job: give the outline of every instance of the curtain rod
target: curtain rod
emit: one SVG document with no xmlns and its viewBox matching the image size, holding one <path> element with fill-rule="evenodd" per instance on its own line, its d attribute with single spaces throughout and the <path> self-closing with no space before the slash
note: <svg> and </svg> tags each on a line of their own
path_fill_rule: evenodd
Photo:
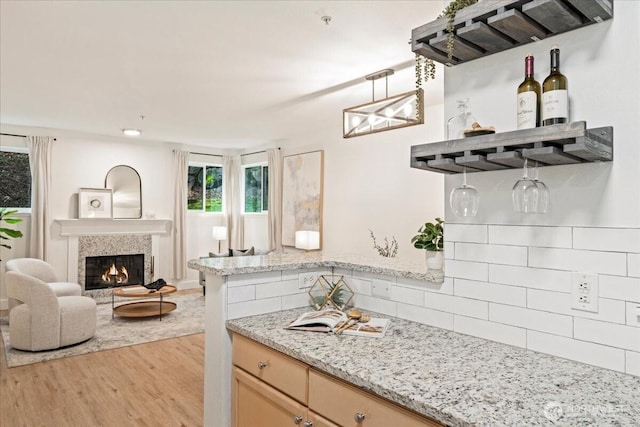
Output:
<svg viewBox="0 0 640 427">
<path fill-rule="evenodd" d="M 12 134 L 4 133 L 0 133 L 0 135 L 6 136 L 10 136 L 17 137 L 27 138 L 27 135 Z M 58 139 L 54 138 L 53 138 L 55 142 Z"/>
<path fill-rule="evenodd" d="M 190 154 L 201 155 L 211 156 L 216 157 L 223 157 L 222 155 L 218 155 L 205 153 L 195 152 L 190 152 Z M 265 153 L 266 151 L 267 150 L 262 150 L 260 151 L 253 152 L 249 153 L 246 153 L 240 154 L 241 157 L 244 156 L 256 154 Z M 278 147 L 276 148 L 279 150 L 282 148 Z"/>
</svg>

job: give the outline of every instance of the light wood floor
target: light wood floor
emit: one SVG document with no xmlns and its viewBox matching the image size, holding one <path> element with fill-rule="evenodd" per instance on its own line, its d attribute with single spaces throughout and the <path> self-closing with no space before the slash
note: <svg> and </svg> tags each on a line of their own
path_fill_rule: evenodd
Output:
<svg viewBox="0 0 640 427">
<path fill-rule="evenodd" d="M 4 345 L 0 337 L 0 427 L 70 427 L 185 426 L 192 427 L 202 426 L 204 378 L 204 333 L 49 361 L 8 369 L 4 352 Z"/>
</svg>

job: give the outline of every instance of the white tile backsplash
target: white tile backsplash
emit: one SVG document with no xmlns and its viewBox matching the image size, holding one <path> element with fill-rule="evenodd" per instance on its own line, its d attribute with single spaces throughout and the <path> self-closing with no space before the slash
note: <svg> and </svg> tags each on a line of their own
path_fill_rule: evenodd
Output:
<svg viewBox="0 0 640 427">
<path fill-rule="evenodd" d="M 489 303 L 489 321 L 496 322 L 521 327 L 532 330 L 570 337 L 573 335 L 573 319 L 571 316 L 552 313 L 500 304 Z"/>
<path fill-rule="evenodd" d="M 468 243 L 455 243 L 455 259 L 463 261 L 468 261 L 485 262 L 495 264 L 502 264 L 527 266 L 527 248 L 523 246 L 491 245 Z"/>
<path fill-rule="evenodd" d="M 489 237 L 489 244 L 495 244 L 529 246 L 556 248 L 572 248 L 572 231 L 571 227 L 526 226 L 507 226 L 493 225 L 488 227 Z"/>
<path fill-rule="evenodd" d="M 635 277 L 640 277 L 640 254 L 633 253 L 629 253 L 627 256 L 627 260 L 628 276 Z"/>
<path fill-rule="evenodd" d="M 640 329 L 636 327 L 621 325 L 581 318 L 574 318 L 574 338 L 584 341 L 587 341 L 619 348 L 640 352 Z"/>
<path fill-rule="evenodd" d="M 640 302 L 626 302 L 626 324 L 630 326 L 640 327 Z"/>
<path fill-rule="evenodd" d="M 478 319 L 468 317 L 459 315 L 454 315 L 454 331 L 487 339 L 503 343 L 520 347 L 526 347 L 526 339 L 527 333 L 526 329 Z"/>
<path fill-rule="evenodd" d="M 454 295 L 469 298 L 492 302 L 495 302 L 518 306 L 526 307 L 526 288 L 520 287 L 497 284 L 482 282 L 472 281 L 461 279 L 454 279 Z"/>
<path fill-rule="evenodd" d="M 445 329 L 449 330 L 453 330 L 453 314 L 441 311 L 399 303 L 398 306 L 398 317 Z"/>
<path fill-rule="evenodd" d="M 264 299 L 272 297 L 300 293 L 306 293 L 309 289 L 300 289 L 299 287 L 298 278 L 292 280 L 273 282 L 263 283 L 256 285 L 256 299 Z"/>
<path fill-rule="evenodd" d="M 609 274 L 614 275 L 626 275 L 626 257 L 624 253 L 597 251 L 564 249 L 529 247 L 529 267 L 545 268 L 593 273 Z"/>
<path fill-rule="evenodd" d="M 424 298 L 425 292 L 421 290 L 418 290 L 411 288 L 399 286 L 396 285 L 391 288 L 391 299 L 398 302 L 408 304 L 420 306 L 424 306 Z"/>
<path fill-rule="evenodd" d="M 231 303 L 227 305 L 228 315 L 228 319 L 234 319 L 249 316 L 273 312 L 282 310 L 282 302 L 280 297 L 271 298 L 237 303 Z"/>
<path fill-rule="evenodd" d="M 433 309 L 461 315 L 483 319 L 487 320 L 489 303 L 485 301 L 441 294 L 426 292 L 424 303 L 425 307 Z"/>
<path fill-rule="evenodd" d="M 444 228 L 444 236 L 445 242 L 458 242 L 481 243 L 488 243 L 488 229 L 486 225 L 477 225 L 455 224 L 445 223 Z"/>
<path fill-rule="evenodd" d="M 488 264 L 480 262 L 474 262 L 453 260 L 445 259 L 445 273 L 447 277 L 459 278 L 466 279 L 484 281 L 488 281 Z"/>
<path fill-rule="evenodd" d="M 234 303 L 253 300 L 256 298 L 255 285 L 250 285 L 248 286 L 230 287 L 227 291 L 227 303 Z"/>
<path fill-rule="evenodd" d="M 570 293 L 571 289 L 571 276 L 570 272 L 564 271 L 515 266 L 503 265 L 489 265 L 489 281 L 493 283 L 507 284 L 530 288 L 547 290 Z"/>
<path fill-rule="evenodd" d="M 449 277 L 445 277 L 443 283 L 436 283 L 421 281 L 412 279 L 397 277 L 397 285 L 432 292 L 441 293 L 451 295 L 453 294 L 453 279 Z"/>
<path fill-rule="evenodd" d="M 282 276 L 281 271 L 274 271 L 272 272 L 248 273 L 249 274 L 233 275 L 227 276 L 227 281 L 228 287 L 239 286 L 252 285 L 276 281 L 280 281 Z"/>
<path fill-rule="evenodd" d="M 596 251 L 633 252 L 640 253 L 640 229 L 614 228 L 589 228 L 575 227 L 573 234 L 573 248 L 578 249 L 586 249 Z"/>
<path fill-rule="evenodd" d="M 354 300 L 355 305 L 363 309 L 378 312 L 386 315 L 393 316 L 397 316 L 397 303 L 394 301 L 373 297 L 366 295 L 356 294 Z"/>
<path fill-rule="evenodd" d="M 598 366 L 623 372 L 625 371 L 625 350 L 608 346 L 602 345 L 535 331 L 527 331 L 527 348 L 531 350 L 537 351 L 589 364 Z"/>
<path fill-rule="evenodd" d="M 636 352 L 627 351 L 625 352 L 626 358 L 626 372 L 633 375 L 640 376 L 640 353 Z"/>
<path fill-rule="evenodd" d="M 625 277 L 617 276 L 600 275 L 598 280 L 600 297 L 630 301 L 636 301 L 640 303 L 640 278 Z"/>
</svg>

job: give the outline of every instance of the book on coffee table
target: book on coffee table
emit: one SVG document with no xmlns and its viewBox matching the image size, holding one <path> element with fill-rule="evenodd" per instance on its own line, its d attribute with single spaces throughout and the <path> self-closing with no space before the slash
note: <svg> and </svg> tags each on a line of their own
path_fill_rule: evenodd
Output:
<svg viewBox="0 0 640 427">
<path fill-rule="evenodd" d="M 286 326 L 285 329 L 304 331 L 327 332 L 333 332 L 350 320 L 345 313 L 336 309 L 329 309 L 327 310 L 315 311 L 304 313 L 295 320 Z M 346 335 L 376 337 L 383 337 L 390 324 L 390 320 L 381 318 L 371 318 L 366 322 L 357 322 L 340 332 Z"/>
</svg>

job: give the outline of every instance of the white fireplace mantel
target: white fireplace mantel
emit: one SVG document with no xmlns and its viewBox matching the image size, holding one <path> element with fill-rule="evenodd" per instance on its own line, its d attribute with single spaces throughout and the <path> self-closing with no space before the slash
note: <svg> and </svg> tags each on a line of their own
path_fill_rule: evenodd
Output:
<svg viewBox="0 0 640 427">
<path fill-rule="evenodd" d="M 127 219 L 91 218 L 89 219 L 55 219 L 53 222 L 59 225 L 59 236 L 76 236 L 99 235 L 128 234 L 167 234 L 171 231 L 172 221 L 167 219 Z"/>
</svg>

